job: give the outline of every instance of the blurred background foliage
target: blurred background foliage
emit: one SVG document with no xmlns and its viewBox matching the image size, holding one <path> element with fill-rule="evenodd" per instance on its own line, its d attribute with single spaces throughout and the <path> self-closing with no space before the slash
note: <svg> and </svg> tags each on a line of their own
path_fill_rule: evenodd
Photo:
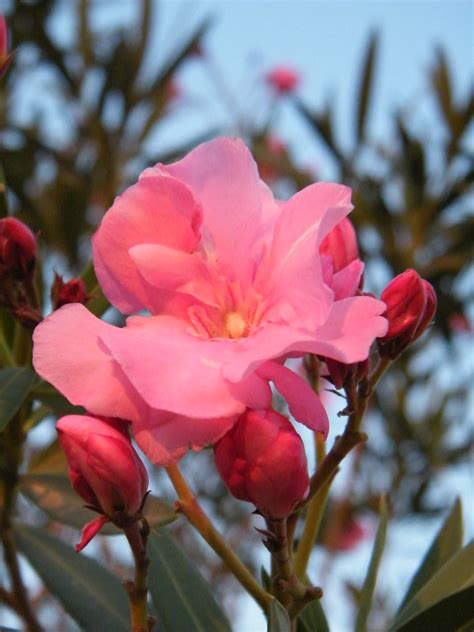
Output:
<svg viewBox="0 0 474 632">
<path fill-rule="evenodd" d="M 342 142 L 334 120 L 337 96 L 318 109 L 293 93 L 284 96 L 307 127 L 307 143 L 320 148 L 320 162 L 330 164 L 336 180 L 352 186 L 356 211 L 350 216 L 358 231 L 362 256 L 366 264 L 366 290 L 379 293 L 391 277 L 412 266 L 434 286 L 439 299 L 437 318 L 429 334 L 401 357 L 379 388 L 367 424 L 370 440 L 349 462 L 351 485 L 331 499 L 319 545 L 333 551 L 348 549 L 357 542 L 358 516 L 375 510 L 380 491 L 388 490 L 393 514 L 399 518 L 416 514 L 427 516 L 446 508 L 452 498 L 433 493 L 443 472 L 466 462 L 472 438 L 472 415 L 465 345 L 471 334 L 473 213 L 474 154 L 467 141 L 473 115 L 473 86 L 455 86 L 446 52 L 436 48 L 428 73 L 429 97 L 437 108 L 429 123 L 430 134 L 417 132 L 415 102 L 394 112 L 385 142 L 374 141 L 370 135 L 375 74 L 384 70 L 378 64 L 381 35 L 373 32 L 361 54 L 359 75 L 354 78 L 353 133 L 350 149 Z M 159 65 L 149 58 L 150 24 L 156 3 L 145 0 L 136 3 L 136 22 L 125 30 L 97 30 L 90 14 L 95 2 L 75 1 L 75 37 L 65 43 L 54 37 L 49 25 L 61 2 L 54 0 L 11 1 L 6 12 L 15 58 L 0 91 L 0 159 L 7 187 L 9 212 L 29 224 L 40 237 L 46 297 L 55 266 L 68 278 L 82 272 L 95 299 L 89 304 L 98 315 L 108 309 L 89 265 L 91 235 L 116 195 L 135 180 L 143 167 L 177 158 L 194 145 L 225 130 L 216 129 L 213 119 L 208 121 L 209 134 L 196 133 L 162 154 L 149 140 L 174 112 L 181 97 L 177 77 L 185 63 L 211 64 L 205 49 L 205 34 L 213 27 L 210 19 L 162 43 L 163 54 Z M 235 121 L 234 133 L 245 134 L 265 178 L 276 192 L 288 195 L 313 181 L 315 177 L 294 160 L 291 148 L 274 133 L 273 109 L 246 121 Z M 249 509 L 227 496 L 206 453 L 184 461 L 200 497 L 249 565 L 255 565 L 255 557 L 248 543 Z M 196 540 L 182 521 L 174 528 L 200 564 L 232 611 L 225 570 Z M 45 426 L 68 407 L 65 401 L 44 383 L 36 388 Z M 35 459 L 32 467 L 58 471 L 64 467 L 54 448 L 40 443 L 26 452 Z M 48 88 L 29 95 L 30 111 L 20 104 L 30 86 L 38 86 L 38 76 Z M 24 505 L 27 519 L 46 520 Z M 40 591 L 37 604 L 48 604 L 48 595 Z M 155 488 L 167 485 L 158 471 Z M 349 593 L 357 601 L 357 587 L 349 585 Z M 108 317 L 120 323 L 119 316 L 108 310 Z M 101 553 L 110 559 L 106 543 Z"/>
</svg>

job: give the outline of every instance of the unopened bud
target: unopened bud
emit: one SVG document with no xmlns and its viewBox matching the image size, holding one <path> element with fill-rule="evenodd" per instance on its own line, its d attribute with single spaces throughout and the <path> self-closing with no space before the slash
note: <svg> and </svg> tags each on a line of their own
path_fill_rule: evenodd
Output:
<svg viewBox="0 0 474 632">
<path fill-rule="evenodd" d="M 304 499 L 308 491 L 309 481 L 306 456 L 302 441 L 287 418 L 272 410 L 249 411 L 243 414 L 233 427 L 214 447 L 216 465 L 220 474 L 231 493 L 238 499 L 253 503 L 262 515 L 277 519 L 289 515 L 297 503 Z"/>
<path fill-rule="evenodd" d="M 11 275 L 14 279 L 23 279 L 30 276 L 33 272 L 36 259 L 37 250 L 37 246 L 35 237 L 31 230 L 23 223 L 14 217 L 7 217 L 0 219 L 0 277 L 7 275 Z"/>
<path fill-rule="evenodd" d="M 71 415 L 60 419 L 57 424 L 59 440 L 67 458 L 69 474 L 74 489 L 86 502 L 102 516 L 84 527 L 82 540 L 76 548 L 81 551 L 107 520 L 111 521 L 119 525 L 125 521 L 132 520 L 141 509 L 148 486 L 148 476 L 144 466 L 134 449 L 128 434 L 127 423 L 119 420 L 111 419 L 106 420 L 89 416 Z"/>
<path fill-rule="evenodd" d="M 367 377 L 369 369 L 369 360 L 367 359 L 356 363 L 346 364 L 331 358 L 323 358 L 328 370 L 330 378 L 336 389 L 340 389 L 345 386 L 350 382 L 353 384 L 358 384 Z"/>
<path fill-rule="evenodd" d="M 53 309 L 54 310 L 58 309 L 66 304 L 73 303 L 78 303 L 85 304 L 90 297 L 87 293 L 87 289 L 84 281 L 79 278 L 71 280 L 65 283 L 60 275 L 56 274 L 51 290 L 51 298 Z"/>
<path fill-rule="evenodd" d="M 278 65 L 269 71 L 266 76 L 266 79 L 269 85 L 279 94 L 290 93 L 294 92 L 300 83 L 300 75 L 292 68 L 285 65 Z"/>
<path fill-rule="evenodd" d="M 8 34 L 6 22 L 4 16 L 0 14 L 0 78 L 4 75 L 8 67 L 12 57 L 12 53 L 8 54 Z"/>
<path fill-rule="evenodd" d="M 437 301 L 434 290 L 429 283 L 421 278 L 415 270 L 409 269 L 393 279 L 382 293 L 381 299 L 388 306 L 384 315 L 388 321 L 388 331 L 384 337 L 378 339 L 379 352 L 381 356 L 393 359 L 405 350 L 407 346 L 421 336 L 431 322 L 435 313 Z"/>
</svg>

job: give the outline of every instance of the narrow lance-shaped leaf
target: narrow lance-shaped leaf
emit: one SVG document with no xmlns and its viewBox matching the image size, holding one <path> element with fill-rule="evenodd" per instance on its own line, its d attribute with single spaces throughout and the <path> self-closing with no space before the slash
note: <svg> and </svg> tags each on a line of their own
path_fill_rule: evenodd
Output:
<svg viewBox="0 0 474 632">
<path fill-rule="evenodd" d="M 273 599 L 270 605 L 268 624 L 268 632 L 291 632 L 291 625 L 288 613 L 286 609 L 283 606 L 277 599 Z"/>
<path fill-rule="evenodd" d="M 172 537 L 163 531 L 157 532 L 153 531 L 149 539 L 148 550 L 150 560 L 149 579 L 149 586 L 155 608 L 159 617 L 161 632 L 174 632 L 178 630 L 191 630 L 195 632 L 230 632 L 231 627 L 223 611 L 215 599 L 211 589 Z"/>
<path fill-rule="evenodd" d="M 385 498 L 383 495 L 380 501 L 379 518 L 379 522 L 371 557 L 365 580 L 361 591 L 361 595 L 355 628 L 356 632 L 367 632 L 367 621 L 371 609 L 375 588 L 378 571 L 385 544 L 386 533 L 388 518 L 388 511 Z"/>
<path fill-rule="evenodd" d="M 80 529 L 96 515 L 84 506 L 84 502 L 75 492 L 66 473 L 52 472 L 54 473 L 43 472 L 27 474 L 20 478 L 19 491 L 54 520 Z M 178 515 L 173 507 L 156 497 L 148 495 L 144 508 L 144 515 L 151 527 L 158 526 L 163 526 L 175 520 Z M 100 531 L 101 535 L 116 535 L 122 532 L 111 523 L 107 523 Z"/>
<path fill-rule="evenodd" d="M 116 632 L 127 632 L 129 628 L 129 610 L 125 591 L 119 580 L 106 569 L 94 560 L 78 553 L 66 544 L 42 530 L 25 527 L 17 527 L 15 533 L 18 549 L 28 560 L 51 593 L 58 598 L 69 615 L 85 630 L 112 630 Z"/>
<path fill-rule="evenodd" d="M 19 409 L 30 393 L 36 379 L 35 373 L 27 367 L 17 367 L 15 368 L 8 368 L 0 370 L 0 431 L 4 429 L 9 422 Z"/>
<path fill-rule="evenodd" d="M 407 623 L 413 620 L 433 606 L 449 597 L 471 588 L 474 584 L 474 539 L 471 542 L 447 561 L 416 594 L 406 605 L 397 616 L 390 630 L 398 630 Z M 470 616 L 469 612 L 465 612 L 465 622 L 469 621 Z M 452 611 L 451 616 L 458 615 Z M 455 627 L 443 629 L 457 629 Z"/>
<path fill-rule="evenodd" d="M 474 627 L 474 585 L 447 597 L 438 602 L 411 619 L 400 627 L 397 627 L 397 632 L 432 632 L 435 630 L 456 630 L 456 632 L 471 632 Z"/>
<path fill-rule="evenodd" d="M 457 499 L 441 528 L 431 545 L 409 585 L 405 595 L 399 607 L 398 612 L 400 612 L 411 599 L 451 557 L 457 553 L 462 547 L 463 533 L 461 500 Z"/>
<path fill-rule="evenodd" d="M 362 67 L 363 68 L 358 95 L 357 103 L 356 136 L 357 143 L 361 143 L 365 137 L 367 117 L 369 109 L 372 93 L 375 63 L 378 49 L 378 34 L 375 32 L 370 35 Z"/>
<path fill-rule="evenodd" d="M 298 624 L 298 632 L 330 632 L 329 626 L 321 603 L 319 600 L 315 600 L 307 605 L 298 616 L 297 622 Z"/>
</svg>

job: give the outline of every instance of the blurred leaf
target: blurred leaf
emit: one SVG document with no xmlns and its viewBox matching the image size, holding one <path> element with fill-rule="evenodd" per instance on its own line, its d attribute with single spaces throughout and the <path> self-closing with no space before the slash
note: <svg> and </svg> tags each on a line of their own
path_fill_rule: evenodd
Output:
<svg viewBox="0 0 474 632">
<path fill-rule="evenodd" d="M 298 632 L 329 632 L 329 626 L 322 606 L 320 600 L 315 600 L 306 606 L 298 616 Z"/>
<path fill-rule="evenodd" d="M 461 502 L 458 498 L 430 547 L 411 581 L 406 593 L 398 609 L 399 614 L 405 606 L 414 596 L 446 562 L 462 548 L 463 533 L 462 514 Z"/>
<path fill-rule="evenodd" d="M 332 123 L 332 109 L 329 103 L 321 113 L 312 113 L 302 101 L 296 100 L 295 102 L 297 109 L 310 126 L 324 142 L 338 162 L 343 164 L 345 159 L 342 153 L 336 145 L 333 134 Z"/>
<path fill-rule="evenodd" d="M 436 94 L 439 105 L 445 119 L 449 126 L 452 126 L 453 122 L 452 93 L 451 83 L 447 61 L 445 53 L 439 46 L 436 52 L 436 62 L 431 71 L 431 82 Z"/>
<path fill-rule="evenodd" d="M 215 599 L 211 589 L 173 538 L 163 531 L 151 533 L 148 548 L 150 562 L 149 585 L 154 605 L 159 615 L 160 630 L 172 632 L 179 630 L 192 630 L 196 632 L 230 632 L 231 628 L 226 616 Z"/>
<path fill-rule="evenodd" d="M 37 378 L 33 370 L 27 367 L 16 367 L 14 368 L 8 368 L 0 370 L 0 431 L 4 429 L 9 422 L 19 409 L 30 393 Z"/>
<path fill-rule="evenodd" d="M 397 632 L 432 632 L 435 630 L 452 630 L 458 632 L 468 632 L 472 631 L 474 622 L 474 587 L 472 586 L 443 599 L 413 618 L 408 623 L 396 628 Z"/>
<path fill-rule="evenodd" d="M 178 518 L 178 514 L 174 507 L 165 502 L 157 497 L 152 495 L 148 495 L 145 504 L 143 513 L 150 527 L 159 527 L 164 526 L 172 522 Z"/>
<path fill-rule="evenodd" d="M 267 632 L 291 632 L 291 625 L 289 617 L 288 612 L 278 600 L 274 598 L 271 602 L 270 606 Z"/>
<path fill-rule="evenodd" d="M 390 630 L 397 630 L 429 608 L 453 595 L 473 586 L 474 582 L 474 540 L 448 560 L 422 587 L 397 615 Z"/>
<path fill-rule="evenodd" d="M 388 511 L 385 498 L 383 495 L 380 500 L 379 515 L 379 522 L 371 557 L 365 580 L 361 590 L 359 609 L 357 615 L 355 627 L 356 632 L 365 632 L 367 629 L 367 622 L 371 608 L 375 589 L 376 582 L 380 561 L 384 550 L 387 526 L 388 518 Z"/>
<path fill-rule="evenodd" d="M 110 303 L 105 296 L 98 282 L 92 260 L 82 272 L 81 277 L 85 283 L 88 293 L 92 298 L 87 303 L 87 308 L 90 312 L 99 317 L 110 307 Z"/>
<path fill-rule="evenodd" d="M 30 473 L 21 477 L 19 487 L 20 491 L 32 502 L 45 512 L 54 520 L 80 529 L 93 518 L 94 514 L 91 510 L 83 506 L 84 502 L 73 489 L 67 474 L 41 472 L 43 473 Z M 156 497 L 149 495 L 145 503 L 144 514 L 151 527 L 165 525 L 175 520 L 177 516 L 175 508 Z M 107 523 L 100 531 L 101 535 L 116 535 L 123 532 L 111 523 Z"/>
<path fill-rule="evenodd" d="M 33 456 L 29 464 L 27 473 L 32 474 L 46 473 L 53 474 L 67 474 L 67 462 L 63 451 L 57 438 L 54 441 Z"/>
<path fill-rule="evenodd" d="M 356 139 L 359 144 L 365 139 L 366 124 L 372 93 L 374 69 L 378 48 L 378 34 L 374 31 L 369 38 L 364 58 L 362 74 L 357 102 Z"/>
<path fill-rule="evenodd" d="M 4 170 L 2 165 L 0 163 L 0 218 L 8 216 L 8 208 L 7 189 Z"/>
<path fill-rule="evenodd" d="M 110 630 L 128 632 L 130 615 L 125 590 L 118 579 L 93 559 L 77 553 L 73 549 L 51 535 L 41 530 L 22 526 L 18 526 L 15 531 L 15 537 L 19 551 L 25 556 L 43 581 L 50 592 L 58 598 L 69 615 L 85 630 Z"/>
<path fill-rule="evenodd" d="M 69 403 L 68 400 L 51 385 L 40 380 L 35 386 L 32 392 L 35 399 L 39 401 L 50 408 L 52 412 L 59 416 L 69 414 L 79 414 L 84 413 L 84 408 L 79 406 L 75 406 Z"/>
</svg>

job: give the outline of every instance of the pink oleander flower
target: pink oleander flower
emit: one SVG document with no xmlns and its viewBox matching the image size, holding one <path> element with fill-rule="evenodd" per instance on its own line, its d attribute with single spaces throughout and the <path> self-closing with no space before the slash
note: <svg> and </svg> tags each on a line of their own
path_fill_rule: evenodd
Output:
<svg viewBox="0 0 474 632">
<path fill-rule="evenodd" d="M 270 409 L 272 398 L 270 381 L 287 401 L 292 416 L 312 429 L 327 434 L 329 422 L 323 405 L 304 379 L 284 366 L 284 359 L 314 353 L 349 363 L 366 360 L 372 340 L 385 334 L 384 304 L 369 296 L 354 296 L 364 266 L 357 260 L 338 273 L 328 272 L 324 281 L 319 246 L 322 240 L 352 209 L 348 187 L 326 183 L 312 184 L 285 202 L 275 200 L 269 188 L 260 180 L 254 159 L 239 139 L 220 138 L 199 146 L 178 162 L 144 170 L 138 182 L 119 196 L 106 214 L 93 239 L 94 266 L 101 287 L 112 304 L 124 314 L 143 313 L 128 318 L 122 329 L 95 318 L 81 304 L 66 305 L 49 316 L 34 332 L 34 365 L 39 374 L 58 388 L 72 403 L 82 405 L 93 414 L 130 420 L 137 443 L 153 462 L 163 464 L 175 463 L 189 448 L 198 449 L 217 442 L 236 422 L 246 409 Z"/>
<path fill-rule="evenodd" d="M 299 74 L 291 67 L 282 64 L 274 67 L 266 75 L 267 83 L 279 94 L 286 94 L 294 92 L 301 82 Z"/>
<path fill-rule="evenodd" d="M 67 459 L 70 479 L 75 490 L 89 506 L 102 515 L 84 526 L 81 541 L 76 547 L 78 551 L 82 550 L 98 532 L 106 522 L 110 521 L 126 527 L 141 509 L 148 488 L 148 476 L 144 466 L 131 444 L 127 425 L 124 421 L 98 419 L 90 416 L 70 415 L 60 419 L 57 424 L 59 440 Z"/>
<path fill-rule="evenodd" d="M 273 410 L 264 411 L 247 411 L 224 437 L 218 441 L 214 448 L 216 466 L 229 491 L 238 499 L 253 503 L 262 515 L 276 519 L 288 516 L 297 503 L 306 497 L 309 487 L 309 480 L 305 450 L 301 439 L 288 419 Z"/>
</svg>

